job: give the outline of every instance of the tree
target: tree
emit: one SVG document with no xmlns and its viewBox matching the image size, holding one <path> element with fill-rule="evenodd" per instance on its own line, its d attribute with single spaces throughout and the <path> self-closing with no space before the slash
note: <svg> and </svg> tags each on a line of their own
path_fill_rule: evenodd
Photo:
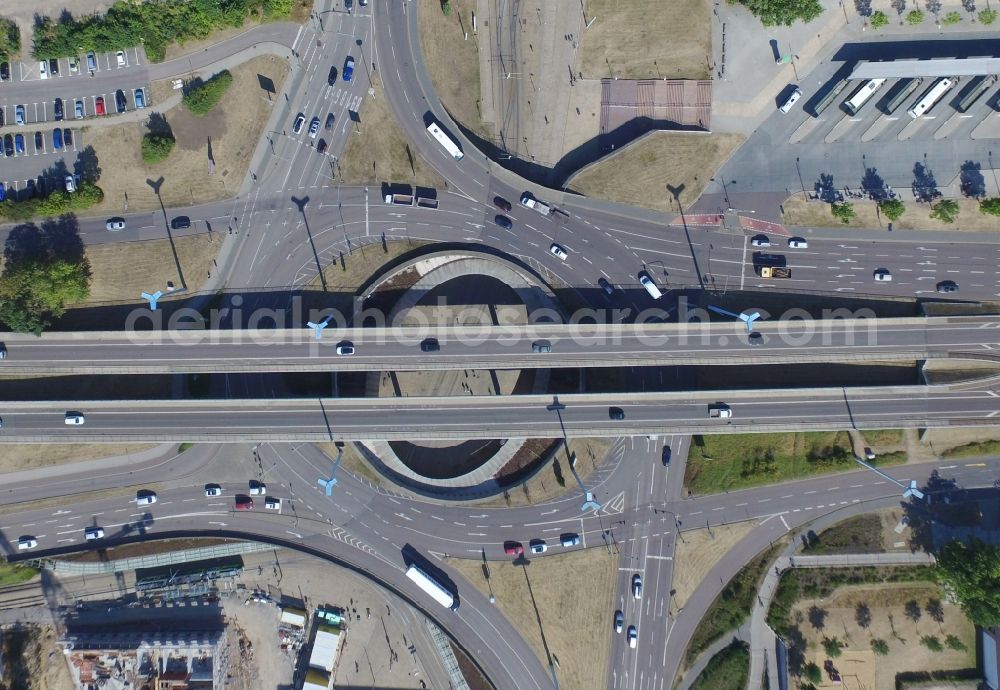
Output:
<svg viewBox="0 0 1000 690">
<path fill-rule="evenodd" d="M 888 644 L 882 639 L 872 639 L 870 644 L 873 652 L 877 655 L 884 656 L 888 654 L 889 652 Z"/>
<path fill-rule="evenodd" d="M 0 320 L 14 331 L 40 333 L 56 318 L 65 313 L 65 304 L 82 301 L 89 294 L 90 265 L 84 260 L 76 261 L 66 258 L 53 259 L 42 256 L 33 256 L 9 264 L 0 278 Z"/>
<path fill-rule="evenodd" d="M 822 641 L 822 645 L 827 656 L 831 658 L 836 658 L 841 656 L 844 645 L 838 638 L 834 637 L 832 638 L 824 637 Z"/>
<path fill-rule="evenodd" d="M 957 11 L 952 11 L 947 14 L 941 19 L 941 23 L 945 25 L 954 25 L 960 23 L 962 18 L 960 13 Z"/>
<path fill-rule="evenodd" d="M 780 25 L 791 26 L 797 19 L 807 23 L 818 17 L 824 10 L 819 0 L 727 0 L 732 4 L 737 2 L 745 7 L 766 26 L 773 26 Z"/>
<path fill-rule="evenodd" d="M 206 81 L 196 80 L 186 89 L 182 99 L 184 103 L 192 113 L 198 116 L 203 116 L 212 110 L 222 97 L 233 81 L 231 73 L 227 70 L 222 70 Z"/>
<path fill-rule="evenodd" d="M 968 648 L 963 641 L 955 635 L 951 634 L 946 636 L 945 645 L 949 648 L 958 651 L 964 651 Z"/>
<path fill-rule="evenodd" d="M 849 202 L 844 202 L 839 204 L 835 203 L 831 204 L 831 211 L 834 217 L 839 218 L 844 224 L 851 222 L 856 217 L 856 213 L 853 208 L 853 204 Z"/>
<path fill-rule="evenodd" d="M 996 21 L 998 14 L 997 10 L 990 9 L 986 9 L 979 12 L 977 16 L 980 23 L 987 26 L 992 24 Z"/>
<path fill-rule="evenodd" d="M 450 16 L 451 12 L 451 5 L 450 0 L 441 0 L 441 9 L 445 17 Z"/>
<path fill-rule="evenodd" d="M 872 15 L 870 20 L 871 28 L 878 29 L 888 25 L 889 21 L 888 17 L 882 10 L 876 10 Z"/>
<path fill-rule="evenodd" d="M 812 683 L 820 683 L 822 680 L 822 672 L 820 668 L 817 664 L 810 662 L 804 668 L 804 676 Z"/>
<path fill-rule="evenodd" d="M 147 133 L 143 136 L 142 145 L 142 157 L 145 162 L 149 164 L 153 164 L 161 161 L 169 155 L 175 144 L 175 139 L 171 134 L 155 133 Z"/>
<path fill-rule="evenodd" d="M 869 606 L 864 603 L 857 603 L 855 611 L 855 618 L 857 625 L 863 629 L 867 629 L 870 627 L 872 620 L 871 612 Z"/>
<path fill-rule="evenodd" d="M 954 540 L 945 545 L 938 554 L 936 571 L 939 581 L 947 587 L 959 601 L 963 610 L 972 622 L 982 627 L 1000 626 L 1000 547 L 973 538 L 969 543 Z"/>
<path fill-rule="evenodd" d="M 1000 216 L 1000 197 L 992 197 L 994 198 L 985 199 L 980 202 L 979 209 L 981 213 L 996 216 Z"/>
<path fill-rule="evenodd" d="M 943 651 L 943 646 L 940 641 L 936 636 L 922 636 L 920 639 L 921 644 L 931 651 L 936 652 Z"/>
<path fill-rule="evenodd" d="M 951 224 L 957 219 L 959 212 L 959 206 L 956 200 L 949 199 L 945 199 L 933 204 L 930 217 L 941 221 L 947 224 Z"/>
<path fill-rule="evenodd" d="M 905 21 L 912 26 L 916 26 L 924 22 L 925 17 L 924 13 L 920 9 L 915 9 L 906 14 Z"/>
<path fill-rule="evenodd" d="M 883 199 L 878 202 L 878 207 L 881 213 L 890 221 L 896 221 L 905 211 L 905 205 L 900 199 Z"/>
</svg>

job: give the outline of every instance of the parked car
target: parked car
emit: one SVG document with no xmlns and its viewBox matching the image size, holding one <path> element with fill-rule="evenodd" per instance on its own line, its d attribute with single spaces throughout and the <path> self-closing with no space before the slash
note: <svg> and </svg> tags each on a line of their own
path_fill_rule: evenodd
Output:
<svg viewBox="0 0 1000 690">
<path fill-rule="evenodd" d="M 125 52 L 121 50 L 116 52 L 116 57 L 117 65 L 120 67 L 126 66 L 127 62 Z"/>
<path fill-rule="evenodd" d="M 39 75 L 40 79 L 48 79 L 47 63 L 44 59 L 39 62 Z"/>
<path fill-rule="evenodd" d="M 511 203 L 502 197 L 497 195 L 493 200 L 494 205 L 498 208 L 506 212 L 510 212 L 512 208 Z"/>
<path fill-rule="evenodd" d="M 348 341 L 342 341 L 336 348 L 336 354 L 340 356 L 350 356 L 355 353 L 355 349 L 352 343 Z"/>
<path fill-rule="evenodd" d="M 53 114 L 55 121 L 60 121 L 64 118 L 64 113 L 63 102 L 61 98 L 55 98 L 54 103 Z"/>
<path fill-rule="evenodd" d="M 49 58 L 49 71 L 52 76 L 57 76 L 59 72 L 58 59 L 56 58 Z"/>
<path fill-rule="evenodd" d="M 301 132 L 305 119 L 304 113 L 299 113 L 294 121 L 292 129 L 294 134 L 298 134 Z"/>
<path fill-rule="evenodd" d="M 105 115 L 105 102 L 103 96 L 98 96 L 95 100 L 95 114 L 99 116 Z"/>
<path fill-rule="evenodd" d="M 109 231 L 122 231 L 125 227 L 125 220 L 122 218 L 112 218 L 107 220 L 106 225 L 106 229 Z"/>
<path fill-rule="evenodd" d="M 0 182 L 0 201 L 1 201 L 5 200 L 6 196 L 6 188 L 4 184 Z"/>
<path fill-rule="evenodd" d="M 801 97 L 802 93 L 801 89 L 797 88 L 792 91 L 792 92 L 781 107 L 779 109 L 781 113 L 786 114 L 792 109 Z"/>
<path fill-rule="evenodd" d="M 136 109 L 145 108 L 144 90 L 140 88 L 134 90 L 134 100 Z"/>
<path fill-rule="evenodd" d="M 25 125 L 25 109 L 24 105 L 17 105 L 15 109 L 15 119 L 17 125 Z"/>
<path fill-rule="evenodd" d="M 72 145 L 73 141 L 72 130 L 68 128 L 63 128 L 63 140 L 64 144 L 67 148 Z"/>
<path fill-rule="evenodd" d="M 40 131 L 36 131 L 34 138 L 34 143 L 36 152 L 44 149 L 44 142 L 42 133 Z"/>
<path fill-rule="evenodd" d="M 547 552 L 547 545 L 545 541 L 541 539 L 534 539 L 530 541 L 529 546 L 530 552 L 534 554 L 539 554 Z"/>
<path fill-rule="evenodd" d="M 249 492 L 251 496 L 258 495 L 266 495 L 266 485 L 262 482 L 255 480 L 249 480 Z"/>
<path fill-rule="evenodd" d="M 521 543 L 514 541 L 506 541 L 504 544 L 504 550 L 506 555 L 518 557 L 522 556 L 524 553 L 524 548 Z"/>
<path fill-rule="evenodd" d="M 85 539 L 88 541 L 104 538 L 106 532 L 100 527 L 93 526 L 85 528 Z"/>
<path fill-rule="evenodd" d="M 754 236 L 751 240 L 751 245 L 755 247 L 770 247 L 771 243 L 769 239 L 766 235 L 761 234 Z"/>
<path fill-rule="evenodd" d="M 539 340 L 532 343 L 532 351 L 535 353 L 552 353 L 552 345 L 550 341 L 546 340 Z"/>
<path fill-rule="evenodd" d="M 883 268 L 879 268 L 874 271 L 874 280 L 878 282 L 892 282 L 892 277 L 891 272 L 887 269 Z"/>
<path fill-rule="evenodd" d="M 84 101 L 80 99 L 75 101 L 75 119 L 83 119 L 85 116 L 85 110 Z"/>
<path fill-rule="evenodd" d="M 335 121 L 335 117 L 333 113 L 329 113 L 326 118 L 324 129 L 328 131 L 332 129 Z"/>
<path fill-rule="evenodd" d="M 127 102 L 126 97 L 123 90 L 119 89 L 116 93 L 116 107 L 118 114 L 126 112 L 127 106 Z"/>
<path fill-rule="evenodd" d="M 10 78 L 10 73 L 9 64 L 6 60 L 0 63 L 0 81 L 8 81 Z"/>
<path fill-rule="evenodd" d="M 52 133 L 53 147 L 55 151 L 61 150 L 63 146 L 63 141 L 62 130 L 55 128 Z"/>
<path fill-rule="evenodd" d="M 79 70 L 79 60 L 77 56 L 73 56 L 69 58 L 69 66 L 70 74 L 74 75 L 78 74 Z"/>
<path fill-rule="evenodd" d="M 788 240 L 788 246 L 791 248 L 798 248 L 803 249 L 808 248 L 808 243 L 806 239 L 799 237 L 794 237 Z"/>
<path fill-rule="evenodd" d="M 642 579 L 641 574 L 635 573 L 632 578 L 632 591 L 634 599 L 641 599 L 642 593 Z"/>
<path fill-rule="evenodd" d="M 513 225 L 511 219 L 503 215 L 496 215 L 494 221 L 496 225 L 502 228 L 507 229 L 511 229 Z"/>
<path fill-rule="evenodd" d="M 440 346 L 439 341 L 435 338 L 427 338 L 421 342 L 421 350 L 424 352 L 436 352 L 440 350 Z"/>
<path fill-rule="evenodd" d="M 25 143 L 24 134 L 19 133 L 15 135 L 15 151 L 17 154 L 21 154 L 25 152 Z"/>
<path fill-rule="evenodd" d="M 318 115 L 311 120 L 308 132 L 309 137 L 315 139 L 318 133 L 320 125 L 320 120 Z"/>
<path fill-rule="evenodd" d="M 74 193 L 76 190 L 76 181 L 73 175 L 66 175 L 64 179 L 64 185 L 66 192 L 70 193 Z"/>
<path fill-rule="evenodd" d="M 87 68 L 90 71 L 94 71 L 97 69 L 96 56 L 94 52 L 90 51 L 85 55 Z"/>
<path fill-rule="evenodd" d="M 326 152 L 328 146 L 325 139 L 320 139 L 316 146 L 316 149 L 318 153 L 322 154 Z"/>
<path fill-rule="evenodd" d="M 864 450 L 865 459 L 869 461 L 876 459 L 876 455 L 873 450 L 869 447 L 865 447 Z"/>
<path fill-rule="evenodd" d="M 348 56 L 345 61 L 343 69 L 342 77 L 345 82 L 349 82 L 352 80 L 355 62 L 352 56 Z"/>
<path fill-rule="evenodd" d="M 609 407 L 609 419 L 614 420 L 620 421 L 625 419 L 625 413 L 621 408 L 617 407 Z"/>
<path fill-rule="evenodd" d="M 568 257 L 567 251 L 560 245 L 554 242 L 550 247 L 550 252 L 555 256 L 565 261 Z"/>
<path fill-rule="evenodd" d="M 13 136 L 14 135 L 8 134 L 4 136 L 3 144 L 4 152 L 6 156 L 10 157 L 14 156 L 15 152 Z"/>
<path fill-rule="evenodd" d="M 331 86 L 335 85 L 337 78 L 337 74 L 338 74 L 336 66 L 331 66 L 328 76 L 328 84 Z"/>
<path fill-rule="evenodd" d="M 221 486 L 213 483 L 214 484 L 207 484 L 205 487 L 205 497 L 217 497 L 222 495 L 223 491 Z"/>
</svg>

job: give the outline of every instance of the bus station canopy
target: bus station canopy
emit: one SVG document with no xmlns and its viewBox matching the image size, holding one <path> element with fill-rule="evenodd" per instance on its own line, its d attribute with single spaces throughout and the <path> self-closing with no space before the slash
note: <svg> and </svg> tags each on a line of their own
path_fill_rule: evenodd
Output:
<svg viewBox="0 0 1000 690">
<path fill-rule="evenodd" d="M 855 80 L 880 78 L 941 77 L 956 77 L 1000 74 L 1000 58 L 965 58 L 959 59 L 899 60 L 880 62 L 865 62 L 856 67 L 849 78 Z"/>
</svg>

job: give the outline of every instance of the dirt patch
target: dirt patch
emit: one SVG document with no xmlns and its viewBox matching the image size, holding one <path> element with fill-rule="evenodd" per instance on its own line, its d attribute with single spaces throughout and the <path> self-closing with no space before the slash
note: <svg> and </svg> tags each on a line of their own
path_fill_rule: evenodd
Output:
<svg viewBox="0 0 1000 690">
<path fill-rule="evenodd" d="M 1000 428 L 992 427 L 984 428 L 954 429 L 940 428 L 928 429 L 924 436 L 922 443 L 930 447 L 934 454 L 939 457 L 944 455 L 950 450 L 970 444 L 994 441 L 1000 441 Z"/>
<path fill-rule="evenodd" d="M 713 528 L 685 531 L 676 544 L 675 549 L 672 588 L 676 591 L 671 602 L 671 614 L 675 613 L 686 604 L 687 600 L 711 569 L 721 560 L 728 551 L 757 527 L 757 521 L 747 521 Z"/>
<path fill-rule="evenodd" d="M 337 166 L 341 184 L 372 184 L 383 181 L 443 189 L 447 184 L 413 149 L 391 112 L 377 71 L 372 76 L 372 85 L 375 90 L 374 96 L 364 99 L 359 117 L 361 122 L 354 131 L 360 133 L 350 138 Z M 381 203 L 378 192 L 373 202 Z M 421 10 L 421 15 L 428 13 Z"/>
<path fill-rule="evenodd" d="M 588 79 L 616 77 L 622 79 L 675 78 L 710 79 L 711 47 L 711 14 L 706 0 L 673 0 L 667 3 L 660 0 L 587 0 L 585 4 L 585 22 L 593 22 L 580 38 L 581 46 L 578 69 Z"/>
<path fill-rule="evenodd" d="M 714 173 L 744 141 L 744 137 L 736 134 L 685 134 L 658 131 L 654 132 L 574 176 L 566 183 L 569 188 L 585 195 L 661 211 L 677 210 L 673 198 L 667 189 L 679 190 L 680 204 L 685 208 L 698 198 Z"/>
<path fill-rule="evenodd" d="M 225 97 L 215 109 L 205 117 L 196 117 L 180 105 L 162 113 L 178 142 L 167 159 L 152 166 L 142 162 L 140 146 L 142 137 L 148 130 L 143 123 L 130 123 L 119 126 L 85 128 L 81 137 L 83 145 L 93 147 L 101 171 L 98 183 L 106 192 L 105 200 L 92 210 L 96 214 L 122 212 L 127 197 L 128 211 L 158 210 L 160 206 L 175 207 L 233 197 L 247 174 L 249 161 L 275 102 L 260 90 L 259 75 L 270 79 L 278 92 L 289 70 L 284 61 L 272 56 L 261 56 L 232 69 L 233 83 Z M 147 180 L 163 179 L 160 187 L 160 201 Z M 213 174 L 209 174 L 209 145 L 215 162 Z M 154 84 L 154 95 L 163 92 L 163 87 Z M 153 101 L 150 113 L 157 112 L 157 101 Z"/>
<path fill-rule="evenodd" d="M 100 551 L 88 551 L 65 555 L 60 557 L 61 560 L 88 562 L 97 562 L 122 559 L 153 554 L 166 553 L 238 542 L 238 540 L 215 538 L 186 538 L 184 539 L 174 539 L 136 543 L 113 547 Z"/>
<path fill-rule="evenodd" d="M 16 626 L 4 630 L 2 640 L 3 652 L 2 656 L 3 662 L 2 676 L 4 680 L 3 688 L 13 690 L 63 690 L 74 686 L 69 670 L 57 643 L 58 638 L 54 630 L 48 626 Z"/>
<path fill-rule="evenodd" d="M 141 292 L 161 290 L 165 292 L 168 280 L 180 289 L 187 282 L 188 288 L 195 289 L 206 279 L 224 239 L 221 233 L 214 232 L 174 238 L 172 247 L 169 239 L 94 245 L 86 247 L 86 256 L 91 265 L 92 275 L 90 295 L 85 304 L 120 301 L 141 301 Z"/>
<path fill-rule="evenodd" d="M 121 456 L 144 451 L 155 447 L 155 444 L 119 444 L 110 445 L 88 444 L 1 444 L 0 449 L 0 473 L 6 473 L 98 459 L 108 457 Z"/>
<path fill-rule="evenodd" d="M 872 200 L 852 201 L 856 217 L 848 225 L 833 216 L 830 210 L 830 204 L 813 201 L 805 201 L 800 194 L 786 200 L 783 206 L 784 213 L 783 222 L 789 225 L 806 226 L 862 228 L 886 228 L 888 221 L 876 212 L 877 206 Z M 963 198 L 958 200 L 960 211 L 957 221 L 951 225 L 929 217 L 930 207 L 926 204 L 919 204 L 913 201 L 905 202 L 906 210 L 900 218 L 892 223 L 894 229 L 944 230 L 953 231 L 1000 231 L 1000 218 L 980 213 L 978 201 Z"/>
<path fill-rule="evenodd" d="M 823 667 L 827 658 L 822 643 L 824 638 L 836 638 L 845 645 L 842 656 L 832 661 L 843 677 L 844 685 L 838 687 L 894 690 L 896 674 L 903 672 L 975 668 L 975 628 L 957 606 L 947 601 L 936 585 L 916 583 L 890 583 L 879 586 L 851 586 L 838 588 L 827 598 L 800 600 L 793 609 L 792 617 L 800 621 L 798 628 L 807 649 L 804 659 Z M 921 638 L 934 636 L 943 644 L 950 634 L 967 648 L 963 650 L 945 649 L 936 653 L 920 642 Z M 889 652 L 881 657 L 872 652 L 872 640 L 883 640 Z M 825 675 L 819 688 L 835 687 Z"/>
<path fill-rule="evenodd" d="M 340 467 L 353 474 L 367 480 L 377 486 L 383 485 L 385 479 L 367 462 L 353 443 L 345 443 L 343 449 Z M 315 444 L 319 448 L 333 460 L 338 456 L 339 450 L 335 443 L 329 442 Z"/>
<path fill-rule="evenodd" d="M 383 244 L 370 245 L 356 249 L 351 253 L 338 258 L 330 265 L 325 268 L 323 274 L 328 291 L 333 292 L 355 291 L 373 276 L 382 272 L 386 266 L 402 255 L 431 243 L 429 241 L 393 240 Z M 318 276 L 310 283 L 309 289 L 319 289 L 323 283 Z"/>
<path fill-rule="evenodd" d="M 489 583 L 484 577 L 482 561 L 448 558 L 446 562 L 462 574 L 486 596 L 492 591 L 496 598 L 496 606 L 522 635 L 545 666 L 549 665 L 542 639 L 542 629 L 549 652 L 558 657 L 560 664 L 556 670 L 561 688 L 604 690 L 608 669 L 612 625 L 609 619 L 613 610 L 617 561 L 601 549 L 589 549 L 532 560 L 526 567 L 503 563 L 489 563 Z"/>
<path fill-rule="evenodd" d="M 491 141 L 494 129 L 481 120 L 480 100 L 481 96 L 479 53 L 476 34 L 472 33 L 472 17 L 476 7 L 476 0 L 451 0 L 451 16 L 445 16 L 437 2 L 419 3 L 420 47 L 425 65 L 438 96 L 453 119 Z M 487 42 L 492 34 L 489 27 L 480 26 L 481 35 Z"/>
</svg>

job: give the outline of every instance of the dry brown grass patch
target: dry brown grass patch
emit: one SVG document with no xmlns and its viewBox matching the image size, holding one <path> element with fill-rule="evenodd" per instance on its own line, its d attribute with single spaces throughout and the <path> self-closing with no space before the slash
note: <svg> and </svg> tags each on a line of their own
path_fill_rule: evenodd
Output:
<svg viewBox="0 0 1000 690">
<path fill-rule="evenodd" d="M 799 193 L 784 202 L 784 223 L 791 225 L 858 228 L 887 228 L 887 218 L 877 213 L 875 202 L 867 200 L 851 201 L 856 215 L 852 222 L 845 224 L 832 215 L 830 204 L 817 201 L 806 201 Z M 894 229 L 909 230 L 1000 231 L 1000 217 L 991 216 L 980 213 L 977 200 L 964 198 L 958 200 L 960 210 L 956 223 L 946 224 L 929 216 L 931 210 L 929 204 L 919 204 L 914 201 L 904 201 L 906 210 L 900 218 L 892 223 Z"/>
</svg>

